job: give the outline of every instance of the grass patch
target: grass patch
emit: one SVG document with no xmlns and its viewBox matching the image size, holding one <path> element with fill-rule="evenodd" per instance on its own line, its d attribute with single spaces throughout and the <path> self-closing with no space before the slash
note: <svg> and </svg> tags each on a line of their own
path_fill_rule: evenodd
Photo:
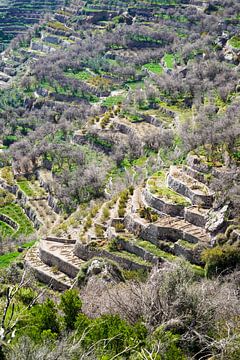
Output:
<svg viewBox="0 0 240 360">
<path fill-rule="evenodd" d="M 83 81 L 87 81 L 88 80 L 93 76 L 87 71 L 81 70 L 83 71 L 76 72 L 76 73 L 68 71 L 67 73 L 66 73 L 68 77 Z"/>
<path fill-rule="evenodd" d="M 0 221 L 0 237 L 3 237 L 4 238 L 12 236 L 14 234 L 14 230 L 7 224 L 4 222 Z"/>
<path fill-rule="evenodd" d="M 184 197 L 167 187 L 166 183 L 165 185 L 166 180 L 166 176 L 165 174 L 160 172 L 158 175 L 153 177 L 148 180 L 149 189 L 152 194 L 164 200 L 169 203 L 174 204 L 185 206 L 189 206 L 191 203 Z"/>
<path fill-rule="evenodd" d="M 126 85 L 129 89 L 134 90 L 138 88 L 143 88 L 144 86 L 144 81 L 129 81 L 125 83 L 125 87 Z"/>
<path fill-rule="evenodd" d="M 6 254 L 0 256 L 0 268 L 5 268 L 9 266 L 20 254 L 19 252 L 14 252 Z"/>
<path fill-rule="evenodd" d="M 25 235 L 27 236 L 33 233 L 34 231 L 32 224 L 23 211 L 21 207 L 16 204 L 9 204 L 5 206 L 0 208 L 0 213 L 5 215 L 12 219 L 14 221 L 19 225 L 17 232 L 13 235 L 17 236 L 21 235 Z"/>
<path fill-rule="evenodd" d="M 233 48 L 240 49 L 240 36 L 236 36 L 238 35 L 234 36 L 229 40 L 229 46 L 230 44 Z"/>
<path fill-rule="evenodd" d="M 147 266 L 152 267 L 152 263 L 151 263 L 132 253 L 130 253 L 124 250 L 120 250 L 122 251 L 111 251 L 111 253 L 134 262 L 138 264 Z"/>
<path fill-rule="evenodd" d="M 103 101 L 102 104 L 104 106 L 108 107 L 112 107 L 119 104 L 120 102 L 121 104 L 124 98 L 122 95 L 117 95 L 119 96 L 110 96 Z"/>
<path fill-rule="evenodd" d="M 21 190 L 25 193 L 25 195 L 29 197 L 33 197 L 34 196 L 34 192 L 31 187 L 28 181 L 27 180 L 23 180 L 21 181 L 17 181 L 17 184 Z"/>
<path fill-rule="evenodd" d="M 152 72 L 156 74 L 160 74 L 164 71 L 163 70 L 162 66 L 158 63 L 148 63 L 143 66 L 143 67 Z"/>
<path fill-rule="evenodd" d="M 143 248 L 147 251 L 151 252 L 154 255 L 160 258 L 170 261 L 174 261 L 178 258 L 176 256 L 170 253 L 164 251 L 158 248 L 158 247 L 151 243 L 147 241 L 143 240 L 137 240 L 137 244 Z"/>
<path fill-rule="evenodd" d="M 183 239 L 179 240 L 178 241 L 177 243 L 181 246 L 187 249 L 192 250 L 198 245 L 195 243 L 191 243 L 185 240 L 181 240 Z"/>
<path fill-rule="evenodd" d="M 0 268 L 5 268 L 7 267 L 19 257 L 22 253 L 16 251 L 14 252 L 13 252 L 6 254 L 0 256 Z M 31 247 L 35 244 L 35 241 L 31 241 L 31 242 L 26 243 L 21 246 L 21 247 L 25 249 L 29 249 Z"/>
<path fill-rule="evenodd" d="M 175 60 L 175 58 L 173 54 L 168 54 L 168 53 L 164 55 L 163 60 L 165 64 L 166 67 L 170 69 L 173 69 Z"/>
<path fill-rule="evenodd" d="M 40 187 L 36 181 L 29 181 L 25 179 L 23 180 L 21 180 L 17 181 L 17 184 L 22 192 L 24 192 L 26 196 L 30 198 L 34 198 L 46 196 L 46 193 L 44 189 Z"/>
</svg>

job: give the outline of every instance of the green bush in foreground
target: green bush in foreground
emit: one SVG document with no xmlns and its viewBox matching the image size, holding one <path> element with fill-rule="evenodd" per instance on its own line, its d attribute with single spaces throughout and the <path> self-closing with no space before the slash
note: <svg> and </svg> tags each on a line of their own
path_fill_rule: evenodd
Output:
<svg viewBox="0 0 240 360">
<path fill-rule="evenodd" d="M 64 322 L 66 326 L 67 329 L 74 329 L 74 325 L 78 314 L 80 311 L 82 307 L 82 303 L 78 295 L 78 293 L 76 289 L 71 289 L 62 294 L 61 296 L 60 309 L 62 309 L 64 313 Z"/>
</svg>

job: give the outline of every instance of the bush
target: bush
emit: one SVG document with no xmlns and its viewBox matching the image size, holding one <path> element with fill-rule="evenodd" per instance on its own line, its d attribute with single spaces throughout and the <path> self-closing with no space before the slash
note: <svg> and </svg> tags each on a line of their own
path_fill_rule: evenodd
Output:
<svg viewBox="0 0 240 360">
<path fill-rule="evenodd" d="M 17 296 L 18 299 L 24 303 L 22 304 L 28 305 L 32 303 L 34 299 L 37 295 L 37 293 L 33 290 L 31 288 L 27 288 L 23 287 L 18 291 Z"/>
<path fill-rule="evenodd" d="M 154 332 L 152 337 L 150 338 L 146 348 L 141 350 L 141 353 L 134 359 L 138 360 L 142 359 L 142 353 L 151 353 L 151 358 L 154 358 L 156 360 L 183 360 L 187 358 L 183 354 L 182 349 L 178 345 L 181 336 L 172 334 L 170 331 L 164 331 L 161 326 Z"/>
<path fill-rule="evenodd" d="M 93 346 L 96 348 L 96 352 L 101 356 L 97 357 L 103 359 L 102 354 L 108 359 L 108 355 L 114 356 L 124 351 L 124 358 L 129 358 L 130 351 L 125 351 L 129 347 L 133 347 L 138 350 L 144 342 L 147 334 L 147 331 L 144 325 L 138 323 L 133 326 L 129 324 L 118 316 L 114 315 L 103 315 L 102 317 L 95 319 L 90 322 L 89 319 L 84 316 L 80 315 L 76 323 L 76 327 L 80 336 L 82 336 L 85 331 L 85 336 L 83 342 L 86 348 Z"/>
<path fill-rule="evenodd" d="M 206 263 L 205 268 L 206 276 L 211 277 L 216 276 L 220 274 L 226 274 L 233 271 L 235 269 L 240 265 L 240 252 L 238 246 L 223 245 L 222 247 L 216 246 L 215 248 L 204 250 L 202 256 L 203 261 Z"/>
<path fill-rule="evenodd" d="M 33 306 L 30 310 L 30 312 L 26 318 L 24 318 L 18 322 L 18 329 L 17 333 L 20 337 L 23 334 L 28 336 L 32 339 L 37 342 L 42 342 L 44 335 L 47 331 L 53 335 L 53 337 L 58 335 L 60 331 L 60 326 L 59 324 L 57 310 L 53 301 L 48 299 L 42 304 L 38 304 Z"/>
<path fill-rule="evenodd" d="M 98 238 L 103 238 L 104 236 L 104 230 L 101 225 L 97 224 L 95 224 L 95 233 Z"/>
<path fill-rule="evenodd" d="M 67 329 L 74 329 L 74 325 L 78 315 L 81 310 L 82 306 L 82 303 L 76 289 L 72 289 L 65 291 L 61 296 L 60 309 L 62 309 L 64 313 L 64 322 L 66 326 Z"/>
<path fill-rule="evenodd" d="M 117 239 L 114 238 L 109 242 L 108 247 L 109 251 L 116 252 L 114 251 L 119 251 L 119 245 Z"/>
</svg>

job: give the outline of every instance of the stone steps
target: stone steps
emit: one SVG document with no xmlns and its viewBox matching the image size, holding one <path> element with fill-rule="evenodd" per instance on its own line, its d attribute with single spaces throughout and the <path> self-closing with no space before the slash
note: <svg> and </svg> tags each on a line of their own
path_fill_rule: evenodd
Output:
<svg viewBox="0 0 240 360">
<path fill-rule="evenodd" d="M 83 261 L 73 254 L 74 249 L 74 245 L 70 244 L 63 243 L 58 243 L 45 240 L 41 240 L 39 246 L 39 255 L 41 260 L 49 266 L 55 266 L 61 271 L 68 275 L 69 277 L 74 278 L 76 277 L 83 262 Z"/>
<path fill-rule="evenodd" d="M 140 187 L 134 191 L 133 195 L 129 201 L 127 209 L 127 214 L 125 218 L 125 224 L 129 231 L 133 230 L 138 233 L 140 230 L 140 233 L 144 234 L 144 238 L 147 239 L 148 234 L 151 237 L 150 233 L 152 232 L 155 239 L 159 238 L 163 239 L 166 238 L 172 241 L 176 241 L 179 239 L 184 239 L 187 241 L 195 243 L 198 242 L 204 242 L 206 243 L 210 241 L 209 236 L 204 229 L 193 224 L 188 222 L 182 218 L 177 217 L 173 217 L 169 215 L 163 214 L 159 216 L 158 220 L 151 223 L 145 219 L 140 217 L 138 210 L 143 203 L 142 199 L 143 199 L 142 193 Z"/>
<path fill-rule="evenodd" d="M 47 284 L 51 287 L 56 290 L 63 291 L 68 289 L 72 287 L 74 284 L 73 280 L 69 278 L 66 274 L 58 270 L 55 270 L 51 267 L 42 262 L 39 255 L 39 251 L 37 247 L 32 247 L 28 252 L 25 258 L 25 265 L 32 270 L 37 278 L 41 281 Z"/>
</svg>

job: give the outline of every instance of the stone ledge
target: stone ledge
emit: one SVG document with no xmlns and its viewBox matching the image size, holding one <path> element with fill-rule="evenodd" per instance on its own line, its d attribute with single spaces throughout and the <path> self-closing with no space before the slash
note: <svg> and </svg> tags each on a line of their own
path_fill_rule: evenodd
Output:
<svg viewBox="0 0 240 360">
<path fill-rule="evenodd" d="M 0 184 L 2 187 L 2 188 L 15 195 L 16 195 L 18 189 L 17 185 L 15 185 L 11 186 L 6 183 L 1 177 L 0 179 Z"/>
<path fill-rule="evenodd" d="M 199 181 L 200 182 L 205 183 L 205 175 L 207 175 L 195 169 L 190 167 L 191 166 L 185 165 L 183 167 L 183 171 L 189 176 Z"/>
<path fill-rule="evenodd" d="M 133 233 L 137 236 L 141 237 L 145 240 L 151 241 L 154 245 L 158 246 L 159 240 L 167 240 L 173 242 L 175 242 L 181 239 L 185 240 L 191 243 L 197 243 L 200 241 L 202 241 L 200 237 L 189 232 L 184 230 L 184 225 L 182 229 L 173 226 L 176 224 L 161 224 L 161 220 L 155 223 L 145 223 L 141 222 L 142 219 L 135 214 L 130 213 L 125 217 L 124 222 L 125 226 L 129 232 Z M 208 236 L 206 232 L 206 239 Z"/>
<path fill-rule="evenodd" d="M 57 279 L 57 277 L 52 276 L 44 271 L 43 269 L 33 267 L 27 260 L 25 263 L 27 267 L 29 267 L 33 272 L 38 279 L 42 282 L 49 285 L 55 290 L 60 291 L 64 291 L 70 288 L 70 285 Z"/>
<path fill-rule="evenodd" d="M 75 244 L 77 240 L 75 239 L 62 238 L 51 236 L 47 236 L 45 239 L 45 240 L 53 242 L 61 243 L 66 244 Z"/>
<path fill-rule="evenodd" d="M 200 266 L 203 265 L 199 257 L 199 253 L 193 249 L 188 249 L 180 244 L 181 243 L 175 243 L 174 246 L 173 251 L 174 249 L 174 254 L 177 256 L 181 256 L 185 258 L 188 261 L 193 264 L 200 265 Z"/>
<path fill-rule="evenodd" d="M 75 255 L 84 260 L 87 261 L 95 257 L 104 257 L 116 262 L 122 267 L 125 269 L 130 270 L 136 270 L 141 269 L 148 270 L 152 268 L 146 265 L 139 264 L 129 259 L 124 258 L 119 255 L 109 252 L 106 250 L 95 247 L 91 247 L 91 245 L 86 245 L 79 242 L 77 242 L 74 251 Z"/>
<path fill-rule="evenodd" d="M 156 265 L 163 261 L 162 258 L 158 257 L 154 255 L 150 252 L 146 250 L 140 246 L 134 244 L 131 240 L 127 240 L 120 238 L 117 237 L 116 240 L 118 245 L 123 249 L 130 253 L 134 254 L 143 259 Z"/>
<path fill-rule="evenodd" d="M 184 211 L 184 206 L 182 205 L 168 203 L 161 198 L 161 199 L 157 197 L 150 192 L 148 188 L 144 188 L 143 195 L 147 204 L 151 207 L 163 213 L 167 214 L 171 216 L 178 216 L 183 217 Z"/>
<path fill-rule="evenodd" d="M 39 252 L 40 259 L 49 266 L 56 266 L 59 270 L 65 274 L 67 274 L 70 278 L 74 278 L 76 277 L 78 273 L 80 268 L 75 265 L 70 263 L 62 258 L 61 255 L 58 256 L 52 252 L 50 252 L 46 249 L 42 248 L 40 243 Z"/>
<path fill-rule="evenodd" d="M 206 222 L 207 222 L 207 218 L 206 214 L 204 215 L 194 212 L 193 209 L 197 207 L 193 206 L 192 207 L 188 207 L 184 209 L 184 219 L 190 223 L 191 223 L 199 227 L 204 228 L 205 228 Z"/>
<path fill-rule="evenodd" d="M 179 179 L 174 176 L 170 172 L 167 178 L 167 183 L 169 187 L 178 193 L 190 199 L 194 205 L 199 205 L 203 207 L 209 208 L 212 206 L 213 200 L 213 194 L 209 195 L 199 194 L 193 190 L 189 188 L 186 184 Z"/>
</svg>

